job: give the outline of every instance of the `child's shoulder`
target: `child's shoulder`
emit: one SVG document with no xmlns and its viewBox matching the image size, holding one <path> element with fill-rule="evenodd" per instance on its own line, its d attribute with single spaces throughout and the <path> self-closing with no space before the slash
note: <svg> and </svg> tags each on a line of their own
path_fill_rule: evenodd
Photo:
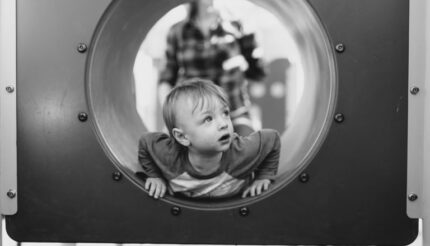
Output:
<svg viewBox="0 0 430 246">
<path fill-rule="evenodd" d="M 280 138 L 280 134 L 277 130 L 271 129 L 262 129 L 261 131 L 260 129 L 261 135 L 261 140 L 262 142 L 272 147 L 269 148 L 280 148 L 281 141 Z"/>
<path fill-rule="evenodd" d="M 164 139 L 171 138 L 166 133 L 160 132 L 146 132 L 142 134 L 140 138 L 142 140 L 153 140 Z"/>
<path fill-rule="evenodd" d="M 277 137 L 279 137 L 279 135 L 280 135 L 278 131 L 274 129 L 270 129 L 267 128 L 263 129 L 262 129 L 256 132 L 260 132 L 260 134 L 265 135 Z"/>
<path fill-rule="evenodd" d="M 178 154 L 180 154 L 181 150 L 179 144 L 177 144 L 175 140 L 167 134 L 162 132 L 149 132 L 142 134 L 142 135 L 139 141 L 139 149 L 147 152 L 151 155 L 156 156 L 164 160 L 170 160 L 170 158 L 176 158 Z"/>
<path fill-rule="evenodd" d="M 252 133 L 248 136 L 242 137 L 244 136 L 238 136 L 236 133 L 237 137 L 237 141 L 253 142 L 257 142 L 272 141 L 276 140 L 280 138 L 280 135 L 278 131 L 273 129 L 262 129 Z"/>
<path fill-rule="evenodd" d="M 142 134 L 139 141 L 140 145 L 152 146 L 157 145 L 164 146 L 173 144 L 174 141 L 172 139 L 168 134 L 161 132 L 146 132 Z"/>
<path fill-rule="evenodd" d="M 271 129 L 263 129 L 254 132 L 247 136 L 240 136 L 237 134 L 234 136 L 230 150 L 234 152 L 244 152 L 251 155 L 257 153 L 263 149 L 267 149 L 280 148 L 280 135 L 278 131 Z"/>
<path fill-rule="evenodd" d="M 276 130 L 268 129 L 263 129 L 254 132 L 247 136 L 240 136 L 236 134 L 233 140 L 232 144 L 228 153 L 226 153 L 226 158 L 230 161 L 227 170 L 234 176 L 240 176 L 244 173 L 248 173 L 250 170 L 254 170 L 257 164 L 258 165 L 264 161 L 266 157 L 274 153 L 279 152 L 280 148 L 280 139 L 279 134 Z"/>
</svg>

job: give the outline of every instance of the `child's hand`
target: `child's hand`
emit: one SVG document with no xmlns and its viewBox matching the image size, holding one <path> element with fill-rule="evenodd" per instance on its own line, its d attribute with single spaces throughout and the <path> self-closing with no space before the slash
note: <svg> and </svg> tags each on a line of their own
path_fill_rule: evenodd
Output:
<svg viewBox="0 0 430 246">
<path fill-rule="evenodd" d="M 156 199 L 164 197 L 166 190 L 166 185 L 164 180 L 160 178 L 147 178 L 145 184 L 145 189 L 148 190 L 149 196 L 153 197 Z"/>
<path fill-rule="evenodd" d="M 256 180 L 243 192 L 242 197 L 243 198 L 245 198 L 248 194 L 252 197 L 259 195 L 268 189 L 269 186 L 271 182 L 269 179 L 262 179 L 260 180 Z"/>
</svg>

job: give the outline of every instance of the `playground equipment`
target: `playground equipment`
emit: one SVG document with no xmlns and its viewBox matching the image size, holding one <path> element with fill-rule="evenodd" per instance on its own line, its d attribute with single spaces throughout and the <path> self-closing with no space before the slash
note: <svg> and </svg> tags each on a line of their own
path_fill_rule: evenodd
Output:
<svg viewBox="0 0 430 246">
<path fill-rule="evenodd" d="M 307 69 L 304 101 L 301 105 L 306 108 L 292 122 L 292 131 L 283 132 L 280 176 L 270 191 L 257 198 L 198 201 L 170 196 L 157 201 L 147 196 L 143 188 L 136 157 L 138 136 L 146 130 L 135 110 L 132 69 L 137 50 L 152 25 L 170 9 L 187 1 L 155 0 L 38 0 L 1 0 L 1 81 L 0 128 L 1 133 L 0 166 L 0 197 L 1 213 L 5 215 L 7 232 L 13 239 L 23 242 L 96 242 L 153 243 L 266 244 L 408 244 L 416 238 L 418 227 L 417 218 L 424 218 L 424 241 L 430 227 L 425 219 L 428 215 L 426 185 L 429 169 L 423 163 L 428 162 L 428 127 L 425 123 L 430 117 L 426 104 L 426 88 L 429 82 L 425 67 L 429 56 L 426 44 L 429 4 L 424 1 L 360 0 L 339 1 L 255 0 L 251 2 L 269 10 L 285 23 L 292 23 Z"/>
</svg>

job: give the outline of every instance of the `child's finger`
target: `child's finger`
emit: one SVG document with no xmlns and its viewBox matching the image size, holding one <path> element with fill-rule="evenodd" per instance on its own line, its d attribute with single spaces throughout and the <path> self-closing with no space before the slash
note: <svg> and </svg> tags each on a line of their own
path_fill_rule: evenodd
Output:
<svg viewBox="0 0 430 246">
<path fill-rule="evenodd" d="M 247 190 L 245 190 L 244 192 L 243 190 L 242 197 L 243 198 L 245 198 L 247 194 Z"/>
<path fill-rule="evenodd" d="M 248 188 L 243 192 L 242 197 L 243 198 L 247 197 L 247 196 L 249 192 L 249 188 Z"/>
<path fill-rule="evenodd" d="M 259 184 L 256 188 L 256 195 L 260 195 L 262 192 L 262 187 L 263 189 L 262 184 Z"/>
<path fill-rule="evenodd" d="M 155 191 L 156 185 L 152 183 L 150 187 L 149 194 L 151 197 L 153 196 Z"/>
<path fill-rule="evenodd" d="M 157 199 L 159 198 L 160 192 L 160 184 L 157 184 L 154 192 L 154 198 Z"/>
<path fill-rule="evenodd" d="M 161 185 L 161 188 L 160 197 L 164 197 L 164 196 L 166 192 L 166 186 L 165 185 Z"/>
<path fill-rule="evenodd" d="M 158 183 L 157 189 L 156 192 L 157 199 L 162 197 L 163 189 L 164 185 L 162 183 Z"/>
<path fill-rule="evenodd" d="M 251 186 L 250 195 L 252 197 L 256 196 L 255 195 L 255 186 L 253 186 L 252 188 Z"/>
<path fill-rule="evenodd" d="M 151 182 L 147 180 L 146 180 L 144 188 L 146 189 L 144 190 L 148 190 Z"/>
<path fill-rule="evenodd" d="M 263 189 L 264 191 L 268 190 L 270 183 L 271 182 L 265 182 L 263 185 Z"/>
</svg>

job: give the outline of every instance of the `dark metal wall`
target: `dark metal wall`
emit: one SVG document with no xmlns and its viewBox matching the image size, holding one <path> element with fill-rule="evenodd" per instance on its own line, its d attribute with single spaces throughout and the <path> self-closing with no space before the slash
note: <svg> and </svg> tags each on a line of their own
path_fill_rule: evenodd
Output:
<svg viewBox="0 0 430 246">
<path fill-rule="evenodd" d="M 118 170 L 106 155 L 97 139 L 91 123 L 92 115 L 85 122 L 78 119 L 79 112 L 89 112 L 85 89 L 86 53 L 77 52 L 78 43 L 90 44 L 95 28 L 110 2 L 106 0 L 38 0 L 18 0 L 17 84 L 18 132 L 18 214 L 6 217 L 7 231 L 16 241 L 64 242 L 195 243 L 230 244 L 408 244 L 414 240 L 418 231 L 417 221 L 406 217 L 406 154 L 408 71 L 408 1 L 379 0 L 342 0 L 310 1 L 324 25 L 334 45 L 342 42 L 346 48 L 343 53 L 336 53 L 339 79 L 337 111 L 345 116 L 344 121 L 333 124 L 321 149 L 305 171 L 311 178 L 306 182 L 294 181 L 280 191 L 261 201 L 247 206 L 249 213 L 241 216 L 239 208 L 216 211 L 208 211 L 180 208 L 180 214 L 172 213 L 173 204 L 151 199 L 125 175 L 113 176 Z M 148 5 L 175 5 L 171 0 L 146 0 Z"/>
</svg>

